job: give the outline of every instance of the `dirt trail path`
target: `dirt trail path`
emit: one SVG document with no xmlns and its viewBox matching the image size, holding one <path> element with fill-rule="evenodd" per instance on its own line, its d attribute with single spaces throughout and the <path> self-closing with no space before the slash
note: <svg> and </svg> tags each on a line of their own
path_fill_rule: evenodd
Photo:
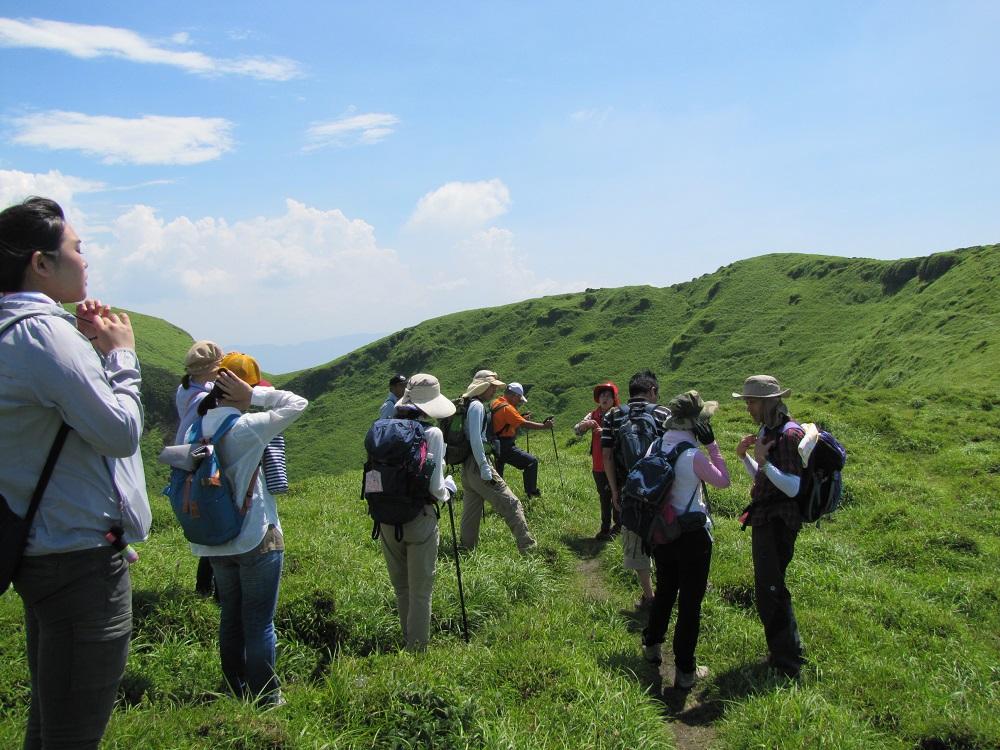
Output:
<svg viewBox="0 0 1000 750">
<path fill-rule="evenodd" d="M 680 691 L 673 689 L 673 666 L 666 663 L 660 667 L 660 683 L 650 683 L 651 693 L 664 703 L 664 720 L 673 730 L 677 750 L 705 750 L 711 746 L 716 737 L 713 714 L 717 708 L 713 705 L 701 702 L 702 690 Z M 600 557 L 581 558 L 576 567 L 580 587 L 586 598 L 596 602 L 606 602 L 612 597 L 606 586 Z"/>
</svg>

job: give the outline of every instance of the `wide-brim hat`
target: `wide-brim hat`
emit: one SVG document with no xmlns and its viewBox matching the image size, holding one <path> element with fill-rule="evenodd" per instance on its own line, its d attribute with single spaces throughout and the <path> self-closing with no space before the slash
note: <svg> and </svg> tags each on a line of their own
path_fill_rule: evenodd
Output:
<svg viewBox="0 0 1000 750">
<path fill-rule="evenodd" d="M 421 373 L 412 376 L 409 380 L 403 395 L 396 404 L 396 409 L 410 405 L 415 406 L 430 417 L 440 419 L 450 416 L 456 412 L 456 405 L 441 393 L 439 380 L 434 376 L 429 374 Z"/>
<path fill-rule="evenodd" d="M 462 398 L 474 397 L 482 394 L 492 385 L 499 387 L 506 387 L 506 382 L 499 380 L 496 372 L 489 370 L 481 370 L 476 372 L 473 379 L 462 395 Z"/>
<path fill-rule="evenodd" d="M 772 376 L 766 375 L 756 375 L 748 377 L 744 382 L 742 393 L 732 393 L 733 398 L 779 398 L 789 394 L 792 389 L 782 389 L 777 379 Z"/>
<path fill-rule="evenodd" d="M 259 365 L 255 359 L 251 356 L 240 352 L 231 352 L 223 357 L 219 367 L 231 372 L 245 382 L 252 386 L 260 385 L 261 377 L 261 373 Z"/>
<path fill-rule="evenodd" d="M 667 406 L 670 411 L 670 426 L 679 429 L 690 429 L 698 423 L 710 420 L 718 409 L 719 405 L 717 401 L 704 401 L 697 390 L 690 390 L 677 396 L 669 402 Z"/>
<path fill-rule="evenodd" d="M 209 340 L 202 340 L 194 343 L 187 351 L 184 362 L 185 371 L 192 377 L 212 376 L 218 368 L 223 357 L 224 353 L 219 345 Z"/>
</svg>

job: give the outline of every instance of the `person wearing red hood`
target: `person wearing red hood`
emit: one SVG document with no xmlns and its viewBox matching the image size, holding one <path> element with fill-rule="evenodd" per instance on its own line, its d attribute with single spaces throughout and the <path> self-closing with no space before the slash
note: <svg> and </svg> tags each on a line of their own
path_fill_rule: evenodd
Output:
<svg viewBox="0 0 1000 750">
<path fill-rule="evenodd" d="M 601 527 L 594 539 L 602 541 L 609 540 L 620 531 L 621 525 L 620 512 L 613 507 L 610 483 L 604 470 L 604 464 L 600 440 L 604 415 L 614 407 L 620 405 L 617 385 L 609 381 L 595 386 L 593 390 L 593 397 L 598 406 L 574 426 L 574 432 L 579 436 L 590 430 L 592 434 L 591 442 L 592 470 L 601 505 Z"/>
</svg>

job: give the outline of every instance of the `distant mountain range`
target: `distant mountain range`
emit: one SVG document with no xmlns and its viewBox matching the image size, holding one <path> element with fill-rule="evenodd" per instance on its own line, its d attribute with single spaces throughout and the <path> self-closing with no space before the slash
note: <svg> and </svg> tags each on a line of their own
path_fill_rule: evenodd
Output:
<svg viewBox="0 0 1000 750">
<path fill-rule="evenodd" d="M 592 406 L 591 385 L 611 378 L 625 391 L 630 374 L 647 366 L 658 374 L 664 399 L 687 388 L 698 388 L 706 398 L 724 401 L 748 374 L 771 372 L 797 392 L 898 389 L 922 398 L 944 398 L 955 390 L 997 395 L 1000 381 L 1000 244 L 893 261 L 779 253 L 740 261 L 690 281 L 663 288 L 645 286 L 590 290 L 443 316 L 391 334 L 322 365 L 276 377 L 276 383 L 309 397 L 312 406 L 289 433 L 289 454 L 299 473 L 319 473 L 361 465 L 361 438 L 385 395 L 385 382 L 392 372 L 437 374 L 448 397 L 458 396 L 476 370 L 486 366 L 528 387 L 529 405 L 537 416 L 554 414 L 561 428 L 573 423 Z M 172 399 L 188 338 L 172 326 L 144 317 L 138 330 L 148 414 L 152 423 L 173 421 Z M 165 351 L 172 350 L 168 372 L 162 371 Z M 265 348 L 248 346 L 266 362 Z"/>
</svg>

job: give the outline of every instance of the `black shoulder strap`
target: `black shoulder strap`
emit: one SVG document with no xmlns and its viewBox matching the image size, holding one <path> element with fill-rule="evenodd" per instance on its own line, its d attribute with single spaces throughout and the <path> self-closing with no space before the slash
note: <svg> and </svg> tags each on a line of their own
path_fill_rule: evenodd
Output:
<svg viewBox="0 0 1000 750">
<path fill-rule="evenodd" d="M 69 431 L 71 428 L 63 421 L 60 426 L 49 452 L 33 493 L 25 518 L 26 524 L 30 528 L 42 497 L 49 482 L 57 460 Z M 6 321 L 0 328 L 0 337 L 13 328 L 15 324 L 28 318 L 50 314 L 43 312 L 33 312 L 20 315 Z"/>
</svg>

